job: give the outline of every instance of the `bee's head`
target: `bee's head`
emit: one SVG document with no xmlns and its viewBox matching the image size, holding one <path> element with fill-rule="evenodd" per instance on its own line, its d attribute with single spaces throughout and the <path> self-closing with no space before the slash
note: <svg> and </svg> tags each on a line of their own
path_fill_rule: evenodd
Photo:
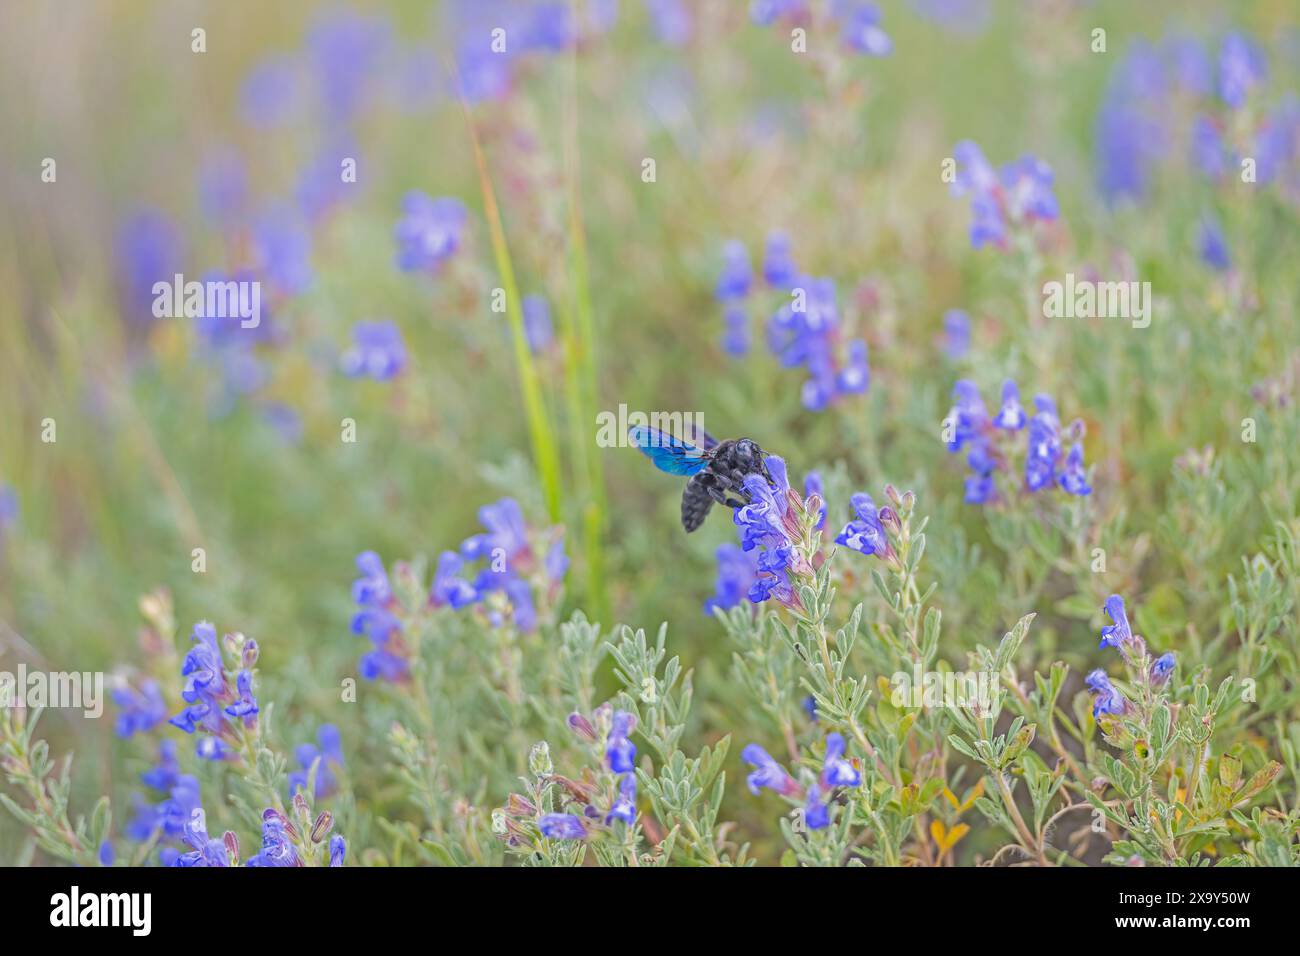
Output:
<svg viewBox="0 0 1300 956">
<path fill-rule="evenodd" d="M 742 465 L 747 471 L 760 473 L 771 482 L 771 477 L 767 468 L 763 451 L 757 443 L 747 437 L 737 440 L 735 447 L 736 454 Z"/>
</svg>

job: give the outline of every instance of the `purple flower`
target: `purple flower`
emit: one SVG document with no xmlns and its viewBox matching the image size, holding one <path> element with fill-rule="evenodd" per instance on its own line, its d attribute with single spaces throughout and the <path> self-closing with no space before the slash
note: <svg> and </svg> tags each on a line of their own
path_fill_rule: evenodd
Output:
<svg viewBox="0 0 1300 956">
<path fill-rule="evenodd" d="M 183 249 L 181 233 L 171 219 L 158 210 L 146 207 L 136 212 L 122 224 L 117 233 L 114 252 L 117 260 L 123 313 L 128 325 L 138 327 L 147 325 L 153 321 L 154 284 L 158 282 L 172 282 L 175 274 L 181 271 Z"/>
<path fill-rule="evenodd" d="M 636 774 L 628 772 L 623 774 L 620 779 L 618 796 L 606 816 L 604 821 L 607 826 L 614 819 L 619 819 L 629 826 L 634 824 L 637 812 L 635 803 L 637 792 Z"/>
<path fill-rule="evenodd" d="M 1191 154 L 1193 164 L 1206 176 L 1215 180 L 1222 178 L 1226 171 L 1229 158 L 1219 126 L 1211 117 L 1201 114 L 1194 120 L 1191 136 Z"/>
<path fill-rule="evenodd" d="M 323 724 L 316 733 L 319 746 L 308 743 L 300 744 L 294 751 L 299 769 L 288 774 L 290 796 L 307 787 L 311 766 L 318 761 L 314 791 L 314 798 L 319 799 L 327 798 L 336 792 L 338 783 L 336 772 L 344 764 L 340 735 L 337 727 L 331 724 Z"/>
<path fill-rule="evenodd" d="M 245 866 L 256 867 L 292 867 L 301 865 L 297 852 L 287 832 L 287 823 L 283 816 L 273 809 L 267 809 L 263 816 L 261 850 L 246 862 Z"/>
<path fill-rule="evenodd" d="M 410 191 L 403 201 L 403 216 L 396 226 L 395 233 L 399 248 L 397 264 L 404 271 L 419 271 L 435 269 L 452 256 L 460 246 L 467 215 L 465 207 L 458 199 L 447 197 L 433 199 L 418 191 Z"/>
<path fill-rule="evenodd" d="M 745 747 L 741 754 L 742 760 L 756 768 L 747 777 L 747 784 L 751 793 L 757 795 L 764 786 L 783 796 L 793 795 L 799 791 L 799 786 L 782 767 L 762 748 L 754 743 Z"/>
<path fill-rule="evenodd" d="M 751 271 L 749 257 L 743 243 L 732 239 L 723 246 L 723 266 L 715 290 L 715 298 L 723 302 L 744 298 L 749 293 L 751 282 Z"/>
<path fill-rule="evenodd" d="M 322 105 L 330 119 L 345 121 L 353 118 L 370 92 L 372 79 L 380 72 L 379 68 L 388 55 L 391 38 L 391 27 L 385 19 L 345 9 L 329 11 L 316 17 L 307 34 L 306 47 L 314 70 Z"/>
<path fill-rule="evenodd" d="M 1102 628 L 1100 648 L 1113 647 L 1118 648 L 1134 639 L 1127 617 L 1124 600 L 1120 595 L 1112 595 L 1105 602 L 1103 609 L 1113 623 Z"/>
<path fill-rule="evenodd" d="M 242 718 L 246 727 L 254 727 L 259 709 L 257 701 L 253 695 L 252 680 L 252 673 L 248 670 L 241 670 L 237 676 L 236 685 L 239 700 L 225 708 L 225 714 L 235 718 Z"/>
<path fill-rule="evenodd" d="M 684 46 L 690 39 L 693 27 L 691 12 L 681 0 L 644 0 L 656 36 L 664 43 L 671 46 Z"/>
<path fill-rule="evenodd" d="M 825 828 L 829 823 L 829 805 L 824 801 L 820 786 L 814 782 L 808 789 L 804 810 L 804 821 L 810 830 Z"/>
<path fill-rule="evenodd" d="M 476 602 L 479 598 L 478 592 L 469 581 L 459 575 L 465 563 L 460 555 L 453 551 L 445 551 L 440 555 L 430 595 L 430 599 L 435 606 L 448 606 L 458 610 Z"/>
<path fill-rule="evenodd" d="M 359 667 L 363 678 L 370 680 L 381 678 L 390 681 L 400 680 L 406 676 L 408 664 L 397 648 L 402 629 L 400 621 L 390 610 L 394 600 L 388 576 L 381 559 L 375 552 L 366 551 L 357 556 L 356 565 L 362 576 L 355 580 L 352 586 L 353 601 L 359 606 L 351 622 L 352 633 L 363 634 L 373 642 L 374 648 L 360 659 Z"/>
<path fill-rule="evenodd" d="M 716 552 L 717 570 L 716 594 L 704 603 L 704 612 L 711 615 L 715 609 L 728 609 L 736 606 L 747 596 L 757 579 L 758 552 L 754 550 L 746 551 L 736 544 L 726 543 L 719 546 Z"/>
<path fill-rule="evenodd" d="M 538 822 L 539 829 L 543 836 L 549 839 L 570 840 L 581 840 L 586 838 L 588 834 L 585 821 L 577 815 L 561 813 L 550 813 L 542 816 Z"/>
<path fill-rule="evenodd" d="M 331 837 L 329 845 L 329 867 L 343 867 L 346 855 L 346 843 L 343 836 L 336 834 Z"/>
<path fill-rule="evenodd" d="M 1036 414 L 1029 420 L 1027 454 L 1025 464 L 1025 478 L 1027 490 L 1035 492 L 1051 484 L 1054 480 L 1056 464 L 1060 457 L 1061 447 L 1059 435 L 1059 422 L 1054 404 L 1048 396 L 1040 395 L 1035 398 Z"/>
<path fill-rule="evenodd" d="M 553 340 L 553 329 L 548 302 L 543 296 L 530 295 L 523 298 L 521 305 L 524 333 L 531 353 L 535 355 L 545 350 Z"/>
<path fill-rule="evenodd" d="M 878 555 L 883 557 L 890 554 L 892 550 L 872 498 L 867 493 L 856 493 L 851 496 L 851 504 L 858 517 L 844 526 L 834 542 L 866 555 Z"/>
<path fill-rule="evenodd" d="M 1227 245 L 1221 229 L 1212 219 L 1207 218 L 1201 221 L 1198 239 L 1199 255 L 1204 262 L 1216 270 L 1222 272 L 1227 271 L 1231 265 L 1231 260 Z"/>
<path fill-rule="evenodd" d="M 1046 163 L 1028 154 L 994 172 L 978 145 L 970 141 L 963 141 L 954 148 L 957 171 L 951 189 L 953 196 L 970 196 L 972 218 L 970 238 L 973 249 L 990 243 L 1001 248 L 1007 245 L 1008 229 L 1012 227 L 1024 228 L 1037 221 L 1057 219 L 1059 211 L 1053 188 L 1053 173 Z"/>
<path fill-rule="evenodd" d="M 312 283 L 313 273 L 310 263 L 311 239 L 305 225 L 297 220 L 288 208 L 278 207 L 261 216 L 254 229 L 253 242 L 260 272 L 273 287 L 283 295 L 294 295 L 305 291 Z"/>
<path fill-rule="evenodd" d="M 827 734 L 825 756 L 820 779 L 821 786 L 828 789 L 838 786 L 857 787 L 861 782 L 860 774 L 848 760 L 844 759 L 846 745 L 843 736 L 837 732 Z"/>
<path fill-rule="evenodd" d="M 113 689 L 112 696 L 114 703 L 120 710 L 115 722 L 115 731 L 119 737 L 128 738 L 138 732 L 146 732 L 167 719 L 166 704 L 159 685 L 156 680 L 148 679 L 141 683 L 141 688 L 138 692 L 127 684 Z"/>
<path fill-rule="evenodd" d="M 1253 40 L 1242 34 L 1234 32 L 1225 37 L 1220 51 L 1218 91 L 1221 98 L 1231 109 L 1240 109 L 1245 103 L 1250 90 L 1264 79 L 1267 73 L 1267 65 L 1263 53 Z"/>
<path fill-rule="evenodd" d="M 750 17 L 752 22 L 760 26 L 768 26 L 784 17 L 799 15 L 807 12 L 807 0 L 752 0 L 750 7 Z"/>
<path fill-rule="evenodd" d="M 724 309 L 724 322 L 725 330 L 722 342 L 723 349 L 728 354 L 734 357 L 741 357 L 749 353 L 750 345 L 749 316 L 744 307 L 740 303 L 730 302 Z"/>
<path fill-rule="evenodd" d="M 887 56 L 892 52 L 893 46 L 891 39 L 880 26 L 881 18 L 878 8 L 873 3 L 855 2 L 851 0 L 837 0 L 834 10 L 841 23 L 841 36 L 844 43 L 851 49 L 859 53 L 879 57 Z"/>
<path fill-rule="evenodd" d="M 1176 662 L 1176 656 L 1174 652 L 1167 652 L 1153 661 L 1150 670 L 1150 681 L 1156 685 L 1162 685 L 1168 681 L 1174 669 Z"/>
<path fill-rule="evenodd" d="M 635 763 L 636 747 L 628 739 L 635 726 L 635 719 L 631 713 L 617 710 L 613 715 L 611 727 L 606 743 L 606 758 L 611 770 L 616 773 L 627 773 L 635 771 Z"/>
<path fill-rule="evenodd" d="M 944 332 L 943 345 L 944 350 L 950 359 L 958 360 L 964 357 L 969 350 L 970 342 L 970 323 L 968 315 L 965 311 L 953 309 L 945 312 L 943 319 L 943 328 Z"/>
<path fill-rule="evenodd" d="M 246 123 L 261 129 L 269 129 L 282 125 L 294 117 L 299 107 L 301 94 L 298 64 L 289 56 L 275 55 L 258 61 L 246 76 L 240 90 L 240 112 Z"/>
<path fill-rule="evenodd" d="M 993 421 L 994 427 L 1015 432 L 1025 426 L 1026 416 L 1020 401 L 1018 388 L 1015 382 L 1011 380 L 1003 382 L 1002 391 L 1002 403 L 1001 408 Z"/>
<path fill-rule="evenodd" d="M 400 331 L 394 322 L 384 320 L 371 322 L 356 322 L 353 327 L 353 345 L 341 358 L 342 371 L 349 377 L 367 377 L 377 381 L 389 381 L 401 373 L 406 366 L 406 352 Z"/>
<path fill-rule="evenodd" d="M 959 380 L 953 388 L 954 404 L 950 413 L 950 423 L 952 427 L 952 438 L 947 445 L 949 452 L 957 452 L 966 444 L 982 436 L 989 423 L 989 416 L 976 385 L 968 380 Z"/>
<path fill-rule="evenodd" d="M 1094 697 L 1094 706 L 1093 711 L 1095 719 L 1103 715 L 1121 715 L 1127 711 L 1128 703 L 1121 693 L 1112 685 L 1108 677 L 1102 669 L 1096 669 L 1086 677 L 1085 682 Z"/>
<path fill-rule="evenodd" d="M 772 232 L 766 238 L 763 265 L 764 280 L 775 289 L 790 290 L 799 274 L 793 259 L 789 237 L 782 232 Z"/>
<path fill-rule="evenodd" d="M 1092 489 L 1088 483 L 1083 458 L 1082 444 L 1076 442 L 1072 446 L 1057 480 L 1059 484 L 1067 493 L 1080 496 L 1088 495 Z"/>
<path fill-rule="evenodd" d="M 229 867 L 229 858 L 222 840 L 210 838 L 206 829 L 203 811 L 196 807 L 183 827 L 183 841 L 192 848 L 190 852 L 176 855 L 168 865 L 178 867 Z"/>
</svg>

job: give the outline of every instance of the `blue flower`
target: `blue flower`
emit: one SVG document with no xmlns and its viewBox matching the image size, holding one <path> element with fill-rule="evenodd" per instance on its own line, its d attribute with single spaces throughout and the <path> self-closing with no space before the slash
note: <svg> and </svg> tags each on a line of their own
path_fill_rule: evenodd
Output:
<svg viewBox="0 0 1300 956">
<path fill-rule="evenodd" d="M 114 250 L 118 265 L 123 315 L 128 325 L 138 327 L 147 325 L 153 321 L 154 284 L 161 281 L 170 283 L 179 271 L 184 257 L 182 236 L 175 224 L 168 216 L 153 208 L 142 208 L 125 221 L 118 230 Z"/>
<path fill-rule="evenodd" d="M 239 700 L 225 708 L 225 713 L 231 717 L 243 719 L 246 727 L 254 726 L 256 722 L 256 717 L 259 711 L 257 700 L 253 695 L 252 686 L 252 673 L 247 670 L 241 670 L 237 676 L 236 685 Z"/>
<path fill-rule="evenodd" d="M 522 318 L 525 337 L 531 353 L 535 355 L 545 350 L 553 340 L 553 329 L 548 302 L 544 297 L 537 295 L 524 296 L 521 305 Z"/>
<path fill-rule="evenodd" d="M 406 365 L 406 352 L 400 331 L 394 322 L 384 321 L 358 322 L 353 325 L 353 345 L 341 358 L 342 371 L 349 377 L 366 377 L 379 381 L 389 381 L 401 373 Z"/>
<path fill-rule="evenodd" d="M 807 13 L 807 0 L 753 0 L 750 6 L 750 17 L 752 22 L 760 26 L 768 26 L 782 18 Z"/>
<path fill-rule="evenodd" d="M 965 311 L 954 309 L 946 311 L 943 317 L 943 349 L 950 359 L 958 360 L 964 357 L 970 349 L 970 324 L 969 317 Z"/>
<path fill-rule="evenodd" d="M 259 60 L 246 75 L 240 89 L 240 113 L 245 122 L 260 129 L 270 129 L 284 124 L 296 114 L 300 105 L 301 89 L 298 66 L 292 57 L 276 55 Z"/>
<path fill-rule="evenodd" d="M 798 792 L 799 786 L 780 764 L 775 761 L 764 749 L 755 744 L 749 744 L 743 750 L 741 756 L 744 761 L 755 768 L 747 777 L 747 785 L 751 793 L 756 795 L 765 787 L 783 796 L 791 795 Z"/>
<path fill-rule="evenodd" d="M 784 461 L 776 456 L 767 456 L 764 461 L 773 482 L 760 475 L 748 475 L 742 485 L 750 503 L 733 511 L 733 521 L 737 527 L 742 549 L 746 551 L 763 548 L 755 564 L 756 576 L 748 596 L 753 603 L 760 603 L 774 596 L 784 605 L 794 601 L 793 587 L 789 575 L 794 545 L 785 521 L 789 504 L 789 485 Z"/>
<path fill-rule="evenodd" d="M 1176 656 L 1174 652 L 1167 652 L 1153 661 L 1150 670 L 1150 677 L 1152 684 L 1161 685 L 1167 682 L 1172 674 L 1176 663 Z"/>
<path fill-rule="evenodd" d="M 841 23 L 841 36 L 844 43 L 856 52 L 872 56 L 881 57 L 889 55 L 893 48 L 892 40 L 880 26 L 881 18 L 878 8 L 873 3 L 853 2 L 846 0 L 837 0 L 836 11 Z"/>
<path fill-rule="evenodd" d="M 1096 669 L 1086 677 L 1085 682 L 1094 697 L 1094 706 L 1093 711 L 1095 719 L 1105 715 L 1121 715 L 1127 711 L 1128 703 L 1122 694 L 1111 683 L 1108 677 L 1102 669 Z"/>
<path fill-rule="evenodd" d="M 292 772 L 288 776 L 290 796 L 307 787 L 311 766 L 319 760 L 316 773 L 314 795 L 316 799 L 327 798 L 335 793 L 338 785 L 336 770 L 342 768 L 344 761 L 341 745 L 341 738 L 337 727 L 331 724 L 323 724 L 317 732 L 318 746 L 306 742 L 296 747 L 294 753 L 300 769 Z"/>
<path fill-rule="evenodd" d="M 630 712 L 616 711 L 613 716 L 611 726 L 606 743 L 606 758 L 610 769 L 616 773 L 635 772 L 635 762 L 636 748 L 628 738 L 635 726 L 635 718 Z"/>
<path fill-rule="evenodd" d="M 193 733 L 199 723 L 214 734 L 221 729 L 220 708 L 230 696 L 224 674 L 220 649 L 217 642 L 215 626 L 203 620 L 195 625 L 191 637 L 194 645 L 183 660 L 181 674 L 185 679 L 181 695 L 185 702 L 196 705 L 169 721 L 189 733 Z"/>
<path fill-rule="evenodd" d="M 964 482 L 964 502 L 968 504 L 980 505 L 989 503 L 997 498 L 996 482 L 991 474 L 975 474 L 967 477 Z"/>
<path fill-rule="evenodd" d="M 836 543 L 850 548 L 864 555 L 877 555 L 883 557 L 893 552 L 871 496 L 862 492 L 851 495 L 851 504 L 858 518 L 846 524 L 835 540 Z"/>
<path fill-rule="evenodd" d="M 637 812 L 635 803 L 637 791 L 636 774 L 628 772 L 621 776 L 619 786 L 619 794 L 605 818 L 605 824 L 609 825 L 613 819 L 620 819 L 629 826 L 634 824 Z"/>
<path fill-rule="evenodd" d="M 715 298 L 723 302 L 744 298 L 749 292 L 751 281 L 751 271 L 749 257 L 744 245 L 740 241 L 732 240 L 725 243 L 723 250 L 723 266 L 715 290 Z"/>
<path fill-rule="evenodd" d="M 844 759 L 846 745 L 843 736 L 837 732 L 827 734 L 825 756 L 820 779 L 821 785 L 827 789 L 838 786 L 857 787 L 861 782 L 860 774 L 849 761 Z"/>
<path fill-rule="evenodd" d="M 767 235 L 762 269 L 765 281 L 774 288 L 785 290 L 792 288 L 799 274 L 792 256 L 790 239 L 785 233 L 774 232 Z"/>
<path fill-rule="evenodd" d="M 1076 442 L 1072 446 L 1057 480 L 1060 485 L 1067 493 L 1080 496 L 1088 495 L 1092 489 L 1087 480 L 1083 459 L 1083 452 L 1082 445 Z"/>
<path fill-rule="evenodd" d="M 655 34 L 663 42 L 671 46 L 683 46 L 690 40 L 693 26 L 690 11 L 681 0 L 645 0 L 645 5 L 650 17 Z"/>
<path fill-rule="evenodd" d="M 346 855 L 346 843 L 343 836 L 336 834 L 331 837 L 329 845 L 329 867 L 343 867 Z"/>
<path fill-rule="evenodd" d="M 954 403 L 950 415 L 952 437 L 947 445 L 949 452 L 958 452 L 965 444 L 983 436 L 989 422 L 989 416 L 976 385 L 968 380 L 958 380 L 953 389 Z"/>
<path fill-rule="evenodd" d="M 1006 248 L 1009 227 L 1026 227 L 1037 221 L 1052 220 L 1058 218 L 1059 210 L 1053 190 L 1053 173 L 1045 162 L 1028 154 L 1013 162 L 1005 164 L 996 173 L 978 146 L 970 141 L 963 141 L 953 148 L 957 169 L 951 188 L 953 196 L 970 196 L 972 219 L 970 238 L 972 247 L 977 249 L 986 244 Z"/>
<path fill-rule="evenodd" d="M 256 223 L 253 232 L 253 243 L 260 273 L 280 294 L 293 295 L 305 291 L 312 283 L 313 273 L 310 263 L 311 237 L 305 226 L 288 209 L 277 207 L 263 214 Z"/>
<path fill-rule="evenodd" d="M 724 543 L 716 550 L 717 569 L 716 594 L 704 603 L 705 614 L 712 614 L 715 609 L 728 609 L 738 605 L 742 599 L 746 599 L 757 578 L 758 551 L 754 550 L 746 551 L 736 544 Z"/>
<path fill-rule="evenodd" d="M 371 680 L 381 678 L 390 681 L 399 681 L 407 675 L 408 665 L 403 655 L 399 652 L 402 624 L 391 609 L 395 604 L 388 576 L 381 559 L 375 552 L 366 551 L 357 556 L 356 564 L 361 576 L 352 584 L 352 597 L 358 608 L 351 622 L 352 633 L 365 635 L 375 647 L 360 659 L 359 668 L 364 679 Z"/>
<path fill-rule="evenodd" d="M 322 104 L 331 120 L 347 121 L 356 116 L 371 90 L 371 82 L 389 55 L 391 40 L 391 26 L 384 18 L 339 8 L 317 16 L 307 33 L 306 48 L 314 70 Z"/>
<path fill-rule="evenodd" d="M 120 710 L 115 722 L 115 731 L 119 737 L 128 738 L 138 732 L 147 732 L 167 718 L 166 704 L 159 685 L 156 680 L 148 679 L 141 684 L 141 688 L 138 692 L 126 684 L 112 691 L 113 702 Z"/>
<path fill-rule="evenodd" d="M 1232 263 L 1227 245 L 1221 229 L 1216 222 L 1211 219 L 1207 218 L 1201 221 L 1198 242 L 1200 259 L 1219 272 L 1228 271 Z"/>
<path fill-rule="evenodd" d="M 750 345 L 749 316 L 745 309 L 742 305 L 732 302 L 725 307 L 723 316 L 725 329 L 722 345 L 725 352 L 734 357 L 741 357 L 749 353 Z"/>
<path fill-rule="evenodd" d="M 196 808 L 183 826 L 183 841 L 192 848 L 190 852 L 168 856 L 168 865 L 176 867 L 229 867 L 229 857 L 222 841 L 209 837 L 201 808 Z"/>
<path fill-rule="evenodd" d="M 559 813 L 550 813 L 542 816 L 538 822 L 539 829 L 543 836 L 549 839 L 570 840 L 584 840 L 588 835 L 586 824 L 583 818 L 573 814 Z"/>
<path fill-rule="evenodd" d="M 297 852 L 287 830 L 287 822 L 281 814 L 271 808 L 263 813 L 262 838 L 261 849 L 256 855 L 248 860 L 245 865 L 251 867 L 292 867 L 301 865 Z"/>
<path fill-rule="evenodd" d="M 992 424 L 997 428 L 1013 431 L 1023 428 L 1026 422 L 1026 415 L 1020 401 L 1018 388 L 1015 382 L 1011 380 L 1003 382 L 1002 391 L 1002 405 Z"/>
<path fill-rule="evenodd" d="M 825 828 L 829 823 L 829 805 L 823 799 L 822 791 L 818 784 L 814 783 L 808 789 L 804 812 L 804 821 L 809 830 Z"/>
<path fill-rule="evenodd" d="M 1230 108 L 1239 109 L 1244 105 L 1250 90 L 1266 77 L 1267 66 L 1263 52 L 1251 39 L 1243 34 L 1235 32 L 1225 37 L 1220 51 L 1218 91 L 1221 98 Z"/>
<path fill-rule="evenodd" d="M 1203 114 L 1194 119 L 1191 135 L 1191 156 L 1193 165 L 1209 178 L 1216 180 L 1221 179 L 1225 173 L 1230 159 L 1220 128 L 1212 118 Z"/>
<path fill-rule="evenodd" d="M 460 609 L 476 602 L 480 598 L 477 589 L 467 580 L 459 575 L 465 564 L 460 555 L 453 551 L 444 551 L 439 558 L 430 594 L 430 598 L 434 606 L 449 606 L 454 609 Z"/>
<path fill-rule="evenodd" d="M 397 224 L 395 235 L 399 246 L 398 267 L 404 271 L 420 271 L 437 268 L 459 249 L 467 216 L 465 207 L 458 199 L 447 197 L 433 199 L 418 191 L 410 191 L 403 200 L 403 217 Z"/>
<path fill-rule="evenodd" d="M 1100 648 L 1113 647 L 1118 648 L 1132 641 L 1133 637 L 1127 616 L 1124 601 L 1121 596 L 1114 594 L 1107 598 L 1104 604 L 1104 611 L 1113 623 L 1102 628 Z"/>
<path fill-rule="evenodd" d="M 1051 484 L 1055 477 L 1055 468 L 1061 452 L 1059 433 L 1059 421 L 1054 403 L 1047 396 L 1039 395 L 1034 400 L 1036 413 L 1029 421 L 1027 454 L 1025 464 L 1025 478 L 1027 490 L 1035 492 Z"/>
</svg>

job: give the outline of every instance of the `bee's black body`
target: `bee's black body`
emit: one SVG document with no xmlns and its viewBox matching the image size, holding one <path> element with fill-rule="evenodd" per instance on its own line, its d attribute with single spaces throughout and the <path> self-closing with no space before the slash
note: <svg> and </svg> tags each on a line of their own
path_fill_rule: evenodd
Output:
<svg viewBox="0 0 1300 956">
<path fill-rule="evenodd" d="M 722 441 L 705 450 L 709 461 L 705 468 L 692 476 L 688 481 L 682 497 L 681 516 L 683 527 L 688 533 L 695 530 L 702 524 L 714 502 L 738 509 L 749 503 L 749 496 L 742 487 L 745 477 L 750 474 L 761 474 L 770 479 L 764 460 L 764 452 L 756 443 L 747 438 Z"/>
</svg>

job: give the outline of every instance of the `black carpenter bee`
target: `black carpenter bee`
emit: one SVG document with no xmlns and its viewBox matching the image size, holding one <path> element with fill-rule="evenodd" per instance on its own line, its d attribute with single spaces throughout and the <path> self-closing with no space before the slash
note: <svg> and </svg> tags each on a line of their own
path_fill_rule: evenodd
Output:
<svg viewBox="0 0 1300 956">
<path fill-rule="evenodd" d="M 662 471 L 679 476 L 690 476 L 682 496 L 681 518 L 684 529 L 689 533 L 701 526 L 714 502 L 736 509 L 751 503 L 744 486 L 746 475 L 760 474 L 772 485 L 772 480 L 764 460 L 765 454 L 758 444 L 749 438 L 731 439 L 720 442 L 703 430 L 694 430 L 692 437 L 696 444 L 647 426 L 635 426 L 629 430 L 630 441 Z"/>
</svg>

